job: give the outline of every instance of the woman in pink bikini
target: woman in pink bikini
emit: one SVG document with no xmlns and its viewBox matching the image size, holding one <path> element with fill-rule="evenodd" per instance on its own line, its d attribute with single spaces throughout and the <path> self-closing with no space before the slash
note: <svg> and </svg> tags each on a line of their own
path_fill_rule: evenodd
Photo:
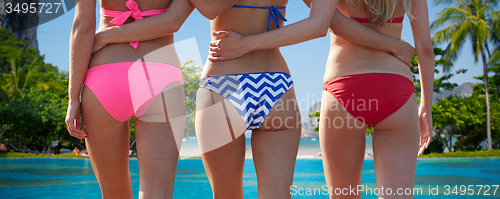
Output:
<svg viewBox="0 0 500 199">
<path fill-rule="evenodd" d="M 361 184 L 361 174 L 365 151 L 365 130 L 370 126 L 374 127 L 373 145 L 377 187 L 392 190 L 390 195 L 388 191 L 378 195 L 382 198 L 411 198 L 413 194 L 406 194 L 413 191 L 417 156 L 428 146 L 432 132 L 432 122 L 431 109 L 433 86 L 434 61 L 433 48 L 430 37 L 428 13 L 426 1 L 414 0 L 339 0 L 337 7 L 339 11 L 372 29 L 397 39 L 401 37 L 403 16 L 407 14 L 410 18 L 416 50 L 419 62 L 420 79 L 422 86 L 421 102 L 418 112 L 412 74 L 405 64 L 389 53 L 360 45 L 356 39 L 344 40 L 335 25 L 336 21 L 332 21 L 331 45 L 324 77 L 324 90 L 321 105 L 320 128 L 320 140 L 327 185 L 333 189 L 355 187 Z M 225 60 L 237 57 L 252 49 L 254 38 L 258 38 L 263 43 L 272 43 L 268 47 L 286 46 L 287 42 L 279 42 L 278 37 L 287 37 L 284 31 L 279 35 L 276 29 L 274 34 L 263 34 L 242 37 L 234 32 L 226 31 L 214 34 L 223 36 L 212 42 L 211 52 L 212 60 Z M 360 198 L 360 195 L 338 195 L 332 192 L 330 198 Z"/>
<path fill-rule="evenodd" d="M 108 29 L 148 18 L 160 21 L 164 18 L 174 19 L 176 23 L 168 23 L 164 35 L 153 40 L 137 42 L 124 35 L 116 38 L 127 40 L 108 45 L 93 54 L 96 21 L 95 16 L 96 0 L 79 1 L 76 8 L 70 44 L 69 104 L 66 120 L 69 133 L 76 138 L 85 139 L 92 167 L 100 186 L 103 198 L 133 198 L 129 166 L 129 147 L 130 141 L 129 118 L 135 118 L 135 128 L 140 177 L 139 198 L 172 198 L 172 193 L 179 150 L 184 130 L 186 114 L 180 64 L 173 43 L 173 34 L 187 18 L 194 8 L 189 1 L 179 0 L 101 0 L 100 30 Z M 151 31 L 138 27 L 135 31 L 145 34 Z M 80 125 L 80 114 L 83 120 Z"/>
</svg>

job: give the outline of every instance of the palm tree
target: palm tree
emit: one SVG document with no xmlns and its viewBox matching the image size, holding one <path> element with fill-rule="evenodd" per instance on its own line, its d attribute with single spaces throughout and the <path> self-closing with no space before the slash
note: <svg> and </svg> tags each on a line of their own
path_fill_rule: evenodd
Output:
<svg viewBox="0 0 500 199">
<path fill-rule="evenodd" d="M 495 30 L 499 22 L 500 11 L 494 11 L 493 8 L 497 6 L 499 0 L 435 0 L 435 4 L 454 4 L 455 7 L 446 8 L 437 14 L 436 19 L 431 26 L 431 30 L 435 30 L 441 27 L 446 26 L 446 27 L 436 32 L 433 38 L 434 44 L 449 42 L 441 59 L 444 61 L 443 68 L 445 72 L 449 71 L 453 63 L 457 58 L 459 52 L 462 48 L 464 43 L 468 38 L 472 43 L 472 49 L 475 56 L 475 63 L 477 63 L 480 57 L 483 64 L 483 68 L 487 111 L 487 130 L 488 150 L 492 150 L 491 133 L 491 118 L 488 85 L 488 65 L 486 52 L 489 57 L 488 39 L 498 38 L 498 34 Z"/>
<path fill-rule="evenodd" d="M 15 98 L 20 96 L 24 92 L 34 87 L 38 87 L 45 91 L 50 90 L 65 90 L 56 80 L 53 75 L 43 69 L 43 64 L 37 60 L 33 60 L 29 66 L 22 66 L 21 62 L 22 56 L 20 55 L 24 52 L 20 49 L 9 52 L 9 64 L 11 68 L 11 73 L 1 74 L 0 77 L 0 89 L 11 98 Z"/>
</svg>

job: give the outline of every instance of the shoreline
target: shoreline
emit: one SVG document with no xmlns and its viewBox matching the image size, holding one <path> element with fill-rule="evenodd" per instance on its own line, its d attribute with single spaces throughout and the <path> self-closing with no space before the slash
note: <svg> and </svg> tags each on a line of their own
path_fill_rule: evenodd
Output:
<svg viewBox="0 0 500 199">
<path fill-rule="evenodd" d="M 493 158 L 497 157 L 500 158 L 500 149 L 494 149 L 490 151 L 485 150 L 479 151 L 463 151 L 440 153 L 432 153 L 420 156 L 416 159 L 426 159 L 461 158 Z M 17 152 L 4 152 L 0 154 L 0 158 L 67 158 L 72 159 L 87 158 L 89 157 L 73 154 L 58 154 L 54 155 L 40 154 L 25 153 Z M 316 153 L 302 153 L 298 152 L 297 159 L 320 159 L 323 157 Z M 201 158 L 201 154 L 193 154 L 195 155 L 187 154 L 179 155 L 179 159 L 186 159 Z M 252 159 L 252 152 L 247 152 L 244 159 Z M 365 155 L 364 160 L 368 159 L 373 160 L 373 155 Z M 135 156 L 130 158 L 136 158 Z"/>
<path fill-rule="evenodd" d="M 488 157 L 418 157 L 417 160 L 428 160 L 449 159 L 475 159 L 492 158 L 496 159 L 496 158 L 500 159 L 500 156 L 490 156 Z M 51 156 L 47 157 L 0 157 L 0 161 L 2 159 L 74 159 L 72 160 L 81 159 L 90 159 L 87 157 L 70 158 L 68 157 L 56 157 Z M 201 156 L 179 156 L 179 160 L 192 159 L 201 159 Z M 297 159 L 321 159 L 321 157 L 317 156 L 297 156 Z M 365 160 L 373 160 L 373 158 L 371 157 L 365 157 Z M 253 157 L 246 156 L 245 159 L 253 159 Z M 129 159 L 137 159 L 137 157 L 129 157 Z"/>
</svg>

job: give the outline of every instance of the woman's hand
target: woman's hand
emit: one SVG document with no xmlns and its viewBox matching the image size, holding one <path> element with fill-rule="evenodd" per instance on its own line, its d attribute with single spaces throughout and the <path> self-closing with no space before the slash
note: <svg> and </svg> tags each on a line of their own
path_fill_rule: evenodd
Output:
<svg viewBox="0 0 500 199">
<path fill-rule="evenodd" d="M 411 62 L 414 56 L 415 48 L 413 47 L 408 43 L 404 41 L 400 41 L 398 44 L 396 49 L 392 52 L 391 53 L 397 58 L 402 61 L 410 67 L 414 67 L 413 66 Z"/>
<path fill-rule="evenodd" d="M 422 111 L 421 110 L 419 114 L 420 128 L 420 145 L 418 155 L 419 157 L 429 145 L 430 141 L 431 143 L 433 129 L 432 124 L 432 114 L 427 112 Z"/>
<path fill-rule="evenodd" d="M 80 130 L 81 126 L 80 118 L 81 116 L 80 102 L 76 101 L 78 102 L 71 102 L 68 106 L 67 114 L 65 120 L 66 126 L 67 124 L 67 129 L 71 136 L 80 139 L 86 138 L 87 134 L 84 131 Z"/>
<path fill-rule="evenodd" d="M 242 35 L 232 31 L 217 31 L 213 32 L 213 36 L 217 39 L 210 42 L 209 59 L 211 61 L 220 61 L 233 59 L 241 56 L 251 51 L 251 50 L 248 44 L 247 45 L 244 38 Z"/>
<path fill-rule="evenodd" d="M 92 54 L 98 51 L 103 48 L 108 44 L 109 44 L 107 37 L 107 32 L 117 27 L 118 26 L 111 26 L 113 27 L 109 27 L 102 29 L 95 33 L 93 49 L 92 50 Z"/>
</svg>

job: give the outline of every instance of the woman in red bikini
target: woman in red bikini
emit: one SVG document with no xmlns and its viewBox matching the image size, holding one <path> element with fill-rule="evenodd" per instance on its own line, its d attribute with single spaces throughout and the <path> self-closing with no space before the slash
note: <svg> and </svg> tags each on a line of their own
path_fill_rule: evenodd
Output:
<svg viewBox="0 0 500 199">
<path fill-rule="evenodd" d="M 429 143 L 432 133 L 432 101 L 434 66 L 434 55 L 430 35 L 427 2 L 418 0 L 376 0 L 372 1 L 360 0 L 341 0 L 336 9 L 373 29 L 395 38 L 401 38 L 402 19 L 406 13 L 410 20 L 419 66 L 422 96 L 419 109 L 417 109 L 417 102 L 414 90 L 412 73 L 403 63 L 384 52 L 356 45 L 341 39 L 335 35 L 331 34 L 331 47 L 324 77 L 325 84 L 322 101 L 320 120 L 320 135 L 326 179 L 329 187 L 339 188 L 354 187 L 361 184 L 361 173 L 365 150 L 365 129 L 374 126 L 373 150 L 377 188 L 391 189 L 394 195 L 390 195 L 386 192 L 378 195 L 382 198 L 412 198 L 413 193 L 398 195 L 396 191 L 409 189 L 413 190 L 417 155 L 420 155 Z M 360 198 L 360 196 L 338 195 L 330 198 Z"/>
<path fill-rule="evenodd" d="M 391 188 L 394 195 L 379 196 L 385 198 L 411 198 L 411 195 L 397 195 L 397 189 L 413 188 L 416 165 L 416 159 L 429 144 L 432 132 L 432 122 L 431 111 L 434 65 L 433 47 L 431 42 L 427 6 L 426 1 L 412 0 L 397 1 L 393 0 L 339 0 L 337 10 L 374 30 L 397 39 L 401 38 L 402 22 L 405 13 L 409 16 L 419 63 L 420 79 L 422 86 L 421 102 L 418 112 L 411 71 L 405 64 L 387 52 L 362 46 L 355 40 L 343 40 L 338 30 L 347 26 L 338 26 L 338 21 L 332 20 L 331 46 L 324 77 L 325 85 L 321 105 L 320 128 L 320 140 L 327 183 L 329 187 L 342 189 L 361 185 L 361 173 L 365 150 L 365 131 L 370 125 L 374 127 L 373 145 L 377 187 L 386 189 Z M 224 36 L 213 42 L 211 49 L 212 60 L 222 60 L 234 58 L 251 49 L 252 45 L 242 45 L 251 38 L 229 32 L 223 32 Z M 265 38 L 262 33 L 258 38 L 263 42 L 271 42 L 276 46 L 286 45 L 286 42 L 280 42 L 270 34 Z M 360 198 L 360 195 L 336 195 L 332 193 L 331 198 Z"/>
<path fill-rule="evenodd" d="M 127 40 L 108 45 L 93 54 L 96 18 L 96 0 L 78 1 L 76 8 L 70 44 L 69 104 L 66 120 L 69 133 L 74 137 L 85 140 L 93 170 L 99 183 L 103 198 L 132 199 L 133 195 L 129 167 L 129 153 L 130 135 L 128 119 L 135 118 L 135 128 L 140 178 L 139 198 L 172 198 L 172 194 L 176 168 L 180 145 L 184 131 L 186 113 L 180 65 L 173 43 L 173 34 L 187 18 L 194 8 L 188 0 L 100 0 L 101 7 L 100 30 L 129 25 L 149 17 L 152 22 L 165 17 L 173 19 L 176 23 L 167 23 L 163 36 L 152 40 L 138 42 L 123 35 L 115 39 Z M 146 35 L 150 30 L 138 27 L 134 30 Z M 80 115 L 83 119 L 80 126 Z"/>
</svg>

